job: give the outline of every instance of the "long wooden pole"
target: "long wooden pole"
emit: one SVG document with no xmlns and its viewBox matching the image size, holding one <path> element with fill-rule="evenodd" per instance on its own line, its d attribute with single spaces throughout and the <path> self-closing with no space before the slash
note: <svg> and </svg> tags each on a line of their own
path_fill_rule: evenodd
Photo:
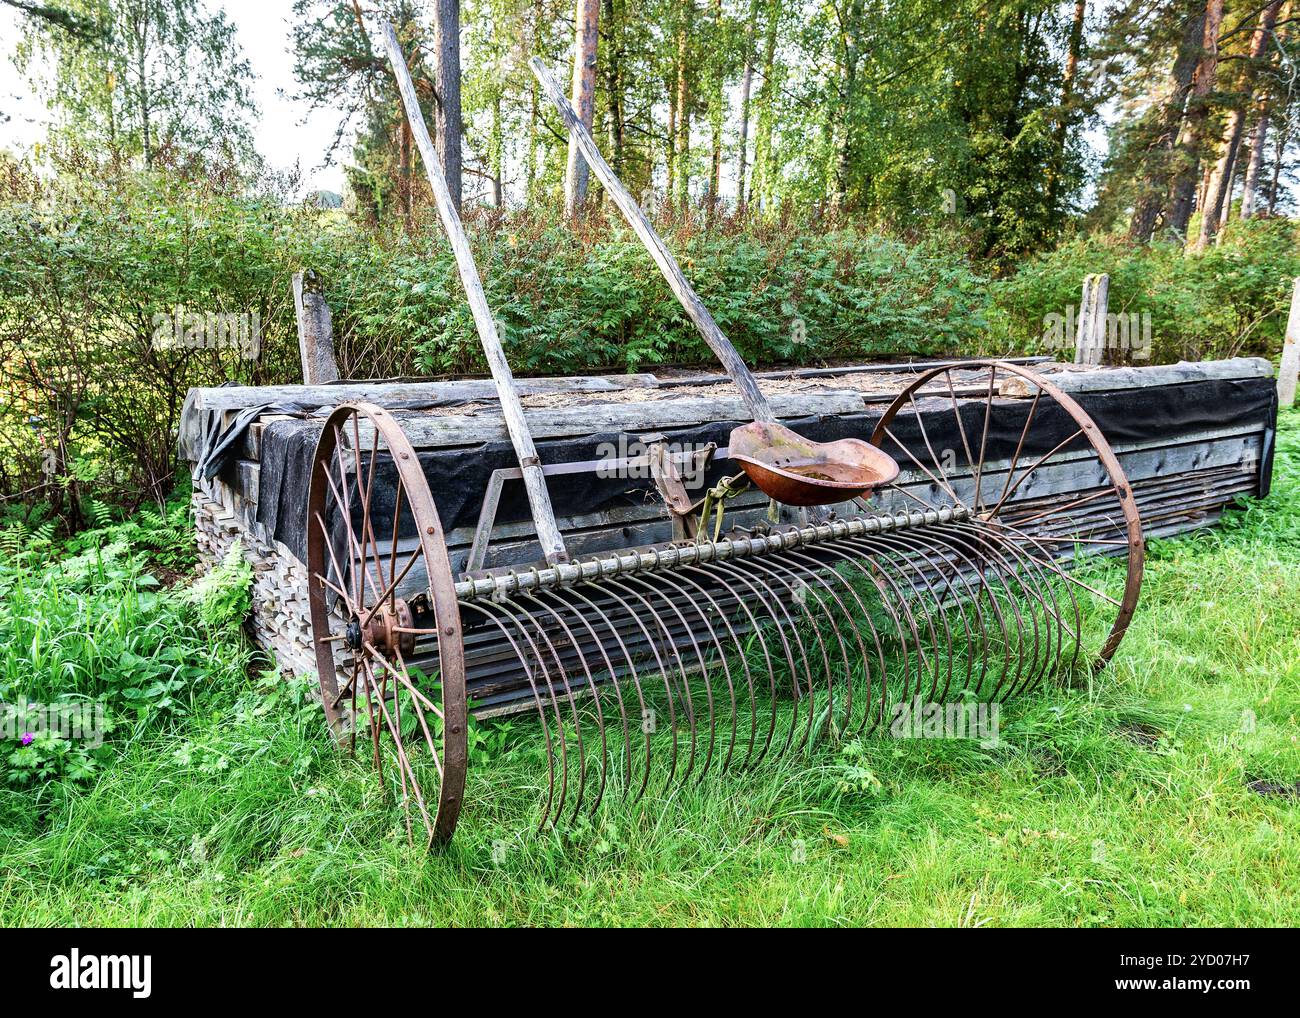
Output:
<svg viewBox="0 0 1300 1018">
<path fill-rule="evenodd" d="M 680 267 L 633 198 L 626 190 L 600 153 L 590 133 L 582 123 L 552 75 L 539 58 L 534 57 L 530 65 L 548 97 L 556 108 L 590 168 L 648 250 L 677 298 L 738 389 L 747 408 L 756 421 L 775 422 L 773 411 L 743 359 L 720 329 L 686 278 Z"/>
<path fill-rule="evenodd" d="M 480 281 L 469 244 L 421 112 L 412 80 L 392 24 L 385 24 L 383 32 L 385 45 L 407 116 L 433 192 L 437 209 L 455 255 L 459 272 L 496 388 L 506 426 L 519 459 L 537 533 L 546 560 L 551 564 L 569 560 L 558 529 L 540 463 L 515 385 L 514 380 Z"/>
</svg>

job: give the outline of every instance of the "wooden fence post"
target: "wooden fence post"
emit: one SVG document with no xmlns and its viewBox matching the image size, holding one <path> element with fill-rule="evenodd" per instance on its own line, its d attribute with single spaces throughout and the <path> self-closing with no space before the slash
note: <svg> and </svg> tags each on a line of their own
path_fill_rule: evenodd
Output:
<svg viewBox="0 0 1300 1018">
<path fill-rule="evenodd" d="M 1295 401 L 1297 389 L 1297 376 L 1300 371 L 1300 276 L 1294 280 L 1292 298 L 1277 382 L 1279 403 L 1282 408 L 1290 407 Z"/>
<path fill-rule="evenodd" d="M 311 385 L 339 380 L 339 374 L 334 354 L 332 331 L 332 317 L 328 304 L 319 290 L 316 273 L 309 271 L 294 273 L 292 281 L 304 384 Z"/>
<path fill-rule="evenodd" d="M 1083 282 L 1076 335 L 1075 364 L 1100 365 L 1103 361 L 1107 337 L 1108 291 L 1109 279 L 1107 274 L 1087 275 Z"/>
</svg>

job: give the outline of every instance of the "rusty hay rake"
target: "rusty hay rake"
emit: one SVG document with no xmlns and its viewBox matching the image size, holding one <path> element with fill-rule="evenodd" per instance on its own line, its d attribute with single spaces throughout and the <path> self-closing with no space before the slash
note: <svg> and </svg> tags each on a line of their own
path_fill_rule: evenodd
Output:
<svg viewBox="0 0 1300 1018">
<path fill-rule="evenodd" d="M 430 844 L 451 838 L 463 805 L 471 718 L 529 711 L 546 750 L 539 827 L 570 823 L 612 796 L 636 798 L 805 752 L 819 740 L 860 736 L 884 727 L 899 702 L 1002 701 L 1082 663 L 1108 662 L 1132 617 L 1141 581 L 1143 548 L 1137 505 L 1117 458 L 1082 407 L 1044 378 L 1020 366 L 986 360 L 922 370 L 882 414 L 867 441 L 809 442 L 777 423 L 757 383 L 604 160 L 544 67 L 534 68 L 594 172 L 636 231 L 745 399 L 755 422 L 735 429 L 728 447 L 681 454 L 653 443 L 645 455 L 673 526 L 673 540 L 637 547 L 589 547 L 571 558 L 548 495 L 548 477 L 636 465 L 632 460 L 542 465 L 461 228 L 391 28 L 387 48 L 486 352 L 529 500 L 542 557 L 515 567 L 454 572 L 439 516 L 417 453 L 394 414 L 373 404 L 342 404 L 327 416 L 316 448 L 308 498 L 308 564 L 312 624 L 324 711 L 339 737 L 387 770 Z M 1100 554 L 1128 560 L 1125 587 L 1116 597 L 1077 576 L 1079 562 Z M 758 510 L 727 512 L 727 497 L 748 481 L 773 498 L 783 523 Z M 687 456 L 705 460 L 718 481 L 696 502 L 681 479 Z M 1050 494 L 1053 470 L 1086 480 L 1067 502 Z"/>
</svg>

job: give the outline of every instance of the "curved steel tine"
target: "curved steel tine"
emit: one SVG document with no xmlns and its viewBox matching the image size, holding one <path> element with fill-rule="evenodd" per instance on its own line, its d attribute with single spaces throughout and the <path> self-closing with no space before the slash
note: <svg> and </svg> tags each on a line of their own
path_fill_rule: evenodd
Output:
<svg viewBox="0 0 1300 1018">
<path fill-rule="evenodd" d="M 617 588 L 641 603 L 658 627 L 663 643 L 668 649 L 676 665 L 677 685 L 679 689 L 675 691 L 672 685 L 668 686 L 667 693 L 671 704 L 675 692 L 679 695 L 685 708 L 689 737 L 689 751 L 686 767 L 679 779 L 684 785 L 694 768 L 698 737 L 693 699 L 689 687 L 689 669 L 683 661 L 677 643 L 666 621 L 645 597 L 622 580 L 607 577 L 600 581 L 602 588 Z M 691 641 L 701 668 L 705 667 L 703 657 L 691 634 Z M 671 787 L 673 776 L 671 772 L 665 781 L 665 790 Z M 674 745 L 676 742 L 676 727 L 674 723 Z"/>
<path fill-rule="evenodd" d="M 609 579 L 591 580 L 579 586 L 607 595 L 618 604 L 641 632 L 655 660 L 663 682 L 668 705 L 671 734 L 669 769 L 665 781 L 665 787 L 670 787 L 675 774 L 678 754 L 678 724 L 671 679 L 660 652 L 660 640 L 652 636 L 638 614 L 614 588 L 620 586 Z M 675 657 L 676 652 L 672 645 L 671 636 L 656 615 L 660 633 L 667 638 L 667 642 Z M 636 798 L 640 798 L 648 788 L 650 768 L 648 763 L 645 778 Z M 567 588 L 575 592 L 579 587 Z M 647 735 L 647 748 L 651 744 Z M 679 656 L 677 667 L 681 668 Z"/>
<path fill-rule="evenodd" d="M 791 586 L 788 574 L 774 567 L 766 557 L 743 560 L 758 571 L 757 581 L 774 596 L 776 603 L 789 624 L 801 651 L 807 683 L 806 691 L 799 688 L 797 673 L 792 673 L 791 677 L 795 708 L 791 736 L 798 726 L 797 704 L 802 694 L 808 697 L 807 723 L 802 727 L 804 733 L 797 744 L 793 746 L 795 753 L 802 752 L 811 739 L 817 712 L 815 692 L 814 670 L 807 659 L 804 642 L 800 634 L 800 628 L 786 607 L 786 603 L 764 578 L 770 576 L 785 586 L 792 598 L 809 621 L 808 628 L 820 653 L 825 674 L 831 675 L 830 656 L 816 616 L 807 606 L 806 597 L 800 598 Z M 791 748 L 788 740 L 784 753 Z"/>
<path fill-rule="evenodd" d="M 1058 577 L 1061 573 L 1061 567 L 1056 564 L 1056 556 L 1034 535 L 1021 532 L 1015 528 L 994 520 L 988 520 L 985 524 L 1003 530 L 1016 537 L 1032 544 L 1041 554 L 1041 558 L 1036 557 L 1045 569 Z M 1072 629 L 1059 615 L 1056 616 L 1064 630 L 1073 636 L 1073 652 L 1069 668 L 1070 672 L 1077 668 L 1082 639 L 1082 613 L 1072 585 L 1067 583 L 1063 585 L 1073 607 L 1074 625 Z M 1048 583 L 1048 590 L 1054 590 L 1056 584 Z M 1053 592 L 1053 602 L 1059 605 Z"/>
<path fill-rule="evenodd" d="M 998 545 L 1007 549 L 1018 560 L 1018 567 L 1012 571 L 1013 578 L 1023 591 L 1031 612 L 1036 602 L 1043 612 L 1042 627 L 1046 633 L 1046 647 L 1040 661 L 1037 655 L 1037 640 L 1035 647 L 1036 654 L 1033 667 L 1016 686 L 1008 690 L 1004 696 L 1004 700 L 1036 687 L 1046 672 L 1059 660 L 1063 646 L 1062 629 L 1058 612 L 1055 607 L 1055 598 L 1041 573 L 1041 566 L 1018 542 L 1011 540 L 1000 534 L 994 534 Z M 1035 632 L 1037 635 L 1037 613 L 1035 613 Z M 1048 597 L 1052 598 L 1054 604 L 1048 605 Z M 1043 590 L 1048 589 L 1048 595 L 1044 595 Z M 1025 575 L 1030 580 L 1026 584 Z"/>
<path fill-rule="evenodd" d="M 1003 645 L 1002 669 L 988 694 L 989 700 L 997 700 L 1004 687 L 1015 683 L 1023 669 L 1025 634 L 1024 618 L 1017 599 L 1008 582 L 1006 571 L 994 561 L 988 539 L 977 531 L 970 531 L 970 537 L 976 549 L 976 564 L 981 574 L 989 583 L 990 604 L 1000 627 Z M 1014 640 L 1012 627 L 1008 625 L 1008 615 L 1014 623 Z"/>
<path fill-rule="evenodd" d="M 971 548 L 966 545 L 964 535 L 957 535 L 952 527 L 936 528 L 932 538 L 946 547 L 955 558 L 953 577 L 960 579 L 969 594 L 969 598 L 958 598 L 959 603 L 969 602 L 974 613 L 980 640 L 980 648 L 977 654 L 973 652 L 973 642 L 969 640 L 965 653 L 967 667 L 966 688 L 978 697 L 982 695 L 989 664 L 989 630 L 982 603 L 986 594 L 991 601 L 994 596 L 984 572 L 980 567 Z M 972 682 L 972 658 L 979 661 L 979 677 Z M 972 576 L 978 585 L 977 589 L 972 589 Z"/>
<path fill-rule="evenodd" d="M 520 647 L 500 617 L 487 609 L 481 601 L 458 601 L 462 612 L 467 609 L 475 610 L 496 625 L 512 648 L 519 661 L 532 691 L 537 712 L 542 724 L 547 749 L 548 771 L 547 793 L 538 827 L 540 832 L 545 826 L 555 800 L 555 788 L 556 764 L 553 740 L 543 701 L 533 676 L 533 670 L 529 665 L 529 658 Z M 558 727 L 561 761 L 561 780 L 562 792 L 558 811 L 563 805 L 563 790 L 567 785 L 567 737 L 564 732 L 562 718 L 549 675 L 534 648 L 534 657 L 543 672 Z M 532 642 L 525 632 L 520 630 L 531 646 Z"/>
<path fill-rule="evenodd" d="M 761 576 L 756 577 L 742 572 L 729 562 L 716 560 L 710 563 L 711 567 L 745 584 L 768 610 L 769 616 L 777 627 L 778 633 L 787 649 L 789 645 L 785 638 L 783 630 L 788 626 L 802 661 L 804 674 L 808 675 L 811 695 L 811 669 L 805 647 L 797 626 L 777 594 Z M 791 724 L 784 743 L 778 753 L 779 757 L 789 752 L 798 723 L 800 692 L 798 678 L 799 673 L 791 657 L 790 677 L 792 692 L 792 705 Z M 779 610 L 785 621 L 784 626 L 773 608 Z"/>
<path fill-rule="evenodd" d="M 553 614 L 564 628 L 569 631 L 553 605 L 542 597 L 552 599 L 563 608 L 567 608 L 586 630 L 594 646 L 604 662 L 608 679 L 618 708 L 624 748 L 625 768 L 625 791 L 631 780 L 631 744 L 626 709 L 619 679 L 603 643 L 584 614 L 557 591 L 550 588 L 528 596 Z M 598 684 L 589 679 L 593 695 L 596 699 L 602 742 L 601 773 L 600 786 L 590 811 L 593 816 L 603 798 L 606 787 L 608 755 L 605 727 L 599 699 Z M 628 665 L 631 672 L 636 672 L 628 655 Z M 570 631 L 570 640 L 577 645 Z M 622 644 L 615 631 L 615 638 Z"/>
<path fill-rule="evenodd" d="M 753 758 L 754 745 L 757 737 L 757 696 L 754 690 L 751 677 L 749 688 L 751 704 L 751 732 L 745 760 L 741 765 L 742 770 L 761 760 L 768 750 L 775 731 L 776 715 L 776 674 L 763 626 L 749 607 L 745 599 L 727 582 L 726 578 L 696 566 L 689 566 L 677 571 L 680 573 L 698 574 L 705 580 L 700 588 L 705 589 L 707 583 L 715 583 L 720 586 L 732 597 L 741 613 L 749 620 L 750 630 L 757 640 L 765 662 L 770 687 L 769 726 L 764 745 L 757 758 Z M 746 675 L 751 675 L 746 659 L 747 655 L 742 648 L 741 658 L 745 663 Z M 794 664 L 787 651 L 787 658 Z"/>
<path fill-rule="evenodd" d="M 859 657 L 866 675 L 866 683 L 870 687 L 870 673 L 869 654 L 858 629 L 864 621 L 874 630 L 868 611 L 850 582 L 835 569 L 794 548 L 786 551 L 783 556 L 786 561 L 799 568 L 802 573 L 812 577 L 824 587 L 838 606 L 843 617 L 858 645 Z M 838 735 L 850 730 L 852 719 L 855 673 L 845 650 L 843 639 L 836 625 L 842 651 L 845 655 L 846 692 L 843 724 L 835 726 Z M 827 578 L 827 573 L 843 585 L 857 605 L 860 614 L 856 616 L 839 596 Z"/>
<path fill-rule="evenodd" d="M 1032 610 L 1034 598 L 1013 564 L 1009 562 L 995 534 L 986 528 L 979 526 L 966 527 L 959 523 L 958 527 L 974 535 L 981 548 L 981 557 L 995 556 L 1001 568 L 995 568 L 995 574 L 1002 586 L 1017 623 L 1017 659 L 1015 675 L 1007 683 L 1005 673 L 992 690 L 991 698 L 1003 702 L 1021 685 L 1026 673 L 1026 661 L 1023 617 L 1028 613 L 1033 635 L 1033 649 L 1029 667 L 1031 675 L 1037 664 L 1040 644 L 1040 628 L 1038 614 Z M 1020 591 L 1020 596 L 1010 587 L 1014 583 Z"/>
<path fill-rule="evenodd" d="M 604 793 L 608 751 L 602 707 L 596 681 L 588 665 L 585 654 L 568 625 L 559 614 L 541 600 L 529 593 L 520 598 L 534 604 L 550 615 L 559 625 L 573 650 L 586 679 L 587 687 L 595 707 L 596 721 L 600 741 L 598 789 L 590 811 L 594 814 Z M 586 778 L 585 758 L 582 754 L 581 722 L 575 696 L 568 678 L 569 671 L 543 627 L 530 613 L 538 630 L 543 636 L 555 657 L 556 665 L 562 676 L 569 699 L 580 751 L 579 769 L 580 773 L 579 789 L 574 804 L 573 816 L 575 821 L 581 810 Z"/>
<path fill-rule="evenodd" d="M 936 569 L 945 586 L 938 599 L 942 609 L 952 603 L 960 614 L 965 636 L 962 651 L 965 669 L 965 677 L 962 689 L 963 693 L 976 694 L 982 683 L 972 684 L 975 653 L 975 635 L 978 631 L 981 647 L 979 655 L 982 661 L 987 649 L 987 634 L 980 604 L 982 589 L 973 589 L 968 572 L 974 572 L 974 564 L 960 549 L 938 532 L 925 534 L 925 542 L 940 558 Z M 946 684 L 942 695 L 945 702 L 950 692 L 950 687 Z M 954 582 L 960 583 L 962 589 L 958 590 Z M 973 627 L 971 617 L 973 612 L 975 619 Z"/>
<path fill-rule="evenodd" d="M 778 603 L 774 592 L 766 588 L 771 598 L 765 597 L 760 586 L 743 573 L 718 560 L 714 560 L 707 564 L 707 570 L 694 567 L 732 590 L 739 603 L 753 622 L 756 631 L 762 639 L 764 625 L 760 620 L 756 620 L 744 597 L 734 593 L 734 589 L 728 583 L 728 578 L 743 585 L 766 611 L 767 624 L 773 628 L 780 642 L 793 681 L 797 673 L 797 667 L 784 626 L 772 606 Z M 771 749 L 776 732 L 779 692 L 776 672 L 764 642 L 763 647 L 768 666 L 771 683 L 771 708 L 768 733 L 763 747 L 756 761 L 764 759 Z M 797 631 L 793 633 L 801 657 L 807 670 L 807 657 Z M 777 751 L 778 756 L 785 752 L 783 748 Z"/>
<path fill-rule="evenodd" d="M 539 666 L 554 696 L 554 685 L 542 653 L 521 620 L 526 620 L 542 639 L 551 655 L 569 707 L 574 729 L 578 776 L 574 817 L 581 806 L 585 792 L 586 772 L 586 753 L 577 706 L 563 660 L 551 639 L 537 620 L 523 606 L 512 600 L 504 600 L 496 603 L 496 607 L 514 621 L 536 654 Z M 561 786 L 561 796 L 552 823 L 553 828 L 561 822 L 568 783 L 568 754 L 561 756 L 565 763 L 565 780 Z M 568 733 L 557 702 L 557 724 L 563 738 L 563 745 L 568 746 Z"/>
<path fill-rule="evenodd" d="M 640 785 L 632 801 L 639 799 L 648 786 L 651 769 L 652 753 L 650 725 L 646 723 L 649 716 L 644 691 L 634 657 L 609 614 L 583 593 L 582 587 L 586 585 L 565 588 L 565 597 L 574 599 L 583 604 L 604 623 L 615 640 L 628 664 L 628 669 L 638 700 L 645 757 Z M 627 788 L 623 791 L 626 799 L 632 781 L 630 736 L 627 746 Z M 660 661 L 659 668 L 666 686 L 669 681 Z M 621 684 L 620 680 L 613 682 L 617 690 Z M 582 612 L 575 612 L 580 617 L 585 618 Z M 646 640 L 650 639 L 646 632 Z"/>
<path fill-rule="evenodd" d="M 728 646 L 722 642 L 708 617 L 708 613 L 697 603 L 681 582 L 688 582 L 702 593 L 715 612 L 726 624 L 732 639 L 729 651 L 733 654 L 738 648 L 733 632 L 722 610 L 712 596 L 688 579 L 676 575 L 677 571 L 669 569 L 654 574 L 656 581 L 672 587 L 692 606 L 707 630 L 717 652 L 728 690 L 731 715 L 731 729 L 728 745 L 721 768 L 724 774 L 728 766 L 734 746 L 737 732 L 736 705 L 736 693 L 730 666 Z M 707 667 L 702 671 L 709 713 L 709 744 L 704 765 L 697 780 L 702 781 L 712 763 L 716 733 L 715 704 Z M 674 603 L 671 598 L 665 598 L 670 604 Z"/>
<path fill-rule="evenodd" d="M 918 604 L 922 606 L 924 618 L 930 637 L 931 657 L 931 688 L 927 702 L 938 702 L 938 687 L 941 667 L 940 657 L 946 660 L 948 675 L 945 690 L 951 681 L 953 643 L 947 617 L 926 571 L 913 560 L 919 546 L 915 536 L 908 533 L 889 533 L 878 535 L 880 546 L 886 550 L 892 549 L 897 550 L 902 569 L 913 571 L 931 595 L 932 604 L 926 603 L 915 583 L 910 583 Z M 940 643 L 933 619 L 938 614 L 944 633 L 944 646 Z"/>
<path fill-rule="evenodd" d="M 1001 586 L 1003 595 L 1010 605 L 1016 625 L 1016 662 L 1019 671 L 1023 645 L 1023 623 L 1015 597 L 1009 590 L 1003 569 L 991 568 L 987 542 L 980 539 L 978 533 L 965 531 L 958 524 L 943 528 L 944 535 L 950 539 L 957 535 L 965 535 L 970 545 L 967 550 L 971 557 L 972 568 L 988 598 L 990 608 L 1002 638 L 1002 668 L 989 696 L 994 698 L 1002 686 L 1011 667 L 1012 651 L 1011 635 L 995 584 Z M 988 656 L 986 652 L 981 663 L 981 676 L 978 695 L 985 697 L 984 688 L 985 666 Z M 985 648 L 989 644 L 985 638 Z"/>
<path fill-rule="evenodd" d="M 786 553 L 792 560 L 806 563 L 805 569 L 818 575 L 826 583 L 825 575 L 832 576 L 842 584 L 853 600 L 858 610 L 856 616 L 846 605 L 842 608 L 851 630 L 858 643 L 863 667 L 866 697 L 863 726 L 871 709 L 872 695 L 871 656 L 861 637 L 861 626 L 865 624 L 870 631 L 883 683 L 887 667 L 882 643 L 868 606 L 864 603 L 853 583 L 830 563 L 817 560 L 802 550 L 792 549 Z M 851 675 L 844 724 L 840 727 L 843 734 L 852 731 L 852 692 L 853 682 Z"/>
<path fill-rule="evenodd" d="M 905 554 L 905 559 L 917 573 L 929 593 L 932 606 L 926 615 L 938 615 L 944 631 L 946 667 L 947 671 L 942 693 L 938 690 L 936 673 L 930 696 L 930 702 L 946 702 L 952 681 L 954 649 L 952 632 L 943 595 L 935 589 L 930 573 L 944 579 L 944 569 L 931 557 L 924 535 L 919 532 L 915 534 L 904 534 L 894 533 L 879 535 L 886 547 L 893 544 L 901 547 Z M 960 612 L 964 630 L 969 638 L 969 623 L 959 598 L 956 609 Z M 920 568 L 912 559 L 914 555 L 923 559 L 928 569 Z M 934 635 L 933 623 L 929 622 L 929 628 Z M 945 593 L 951 588 L 945 585 Z"/>
<path fill-rule="evenodd" d="M 830 655 L 821 632 L 820 620 L 807 603 L 808 593 L 812 593 L 819 606 L 826 607 L 820 594 L 800 577 L 792 576 L 788 568 L 789 563 L 783 555 L 753 561 L 766 574 L 784 583 L 792 599 L 807 615 L 811 630 L 820 650 L 826 676 L 827 688 L 827 725 L 833 727 L 834 693 L 834 673 Z M 795 751 L 800 753 L 810 742 L 813 737 L 817 713 L 812 691 L 814 687 L 813 676 L 809 673 L 809 707 L 806 731 Z M 850 671 L 848 652 L 842 636 L 832 620 L 831 627 L 839 646 L 844 661 L 846 672 Z M 799 579 L 800 586 L 795 587 L 794 579 Z M 851 682 L 851 675 L 846 681 Z"/>
<path fill-rule="evenodd" d="M 744 672 L 749 696 L 751 723 L 750 752 L 756 737 L 757 707 L 755 697 L 753 676 L 740 637 L 735 631 L 727 612 L 717 601 L 707 588 L 688 576 L 681 575 L 687 570 L 673 570 L 672 582 L 688 584 L 707 600 L 727 630 L 731 647 L 738 658 Z M 738 706 L 735 687 L 730 671 L 726 664 L 727 654 L 714 633 L 714 638 L 720 649 L 729 690 L 731 717 L 731 730 L 726 754 L 720 767 L 723 774 L 729 770 L 738 734 Z"/>
<path fill-rule="evenodd" d="M 899 585 L 880 559 L 888 560 L 888 556 L 879 556 L 880 547 L 868 538 L 856 538 L 824 545 L 827 551 L 837 553 L 864 575 L 877 589 L 898 630 L 903 656 L 903 689 L 899 702 L 906 702 L 919 693 L 927 663 L 924 645 L 911 608 L 912 597 Z M 914 650 L 917 660 L 917 685 L 914 691 L 911 686 L 910 658 Z M 884 713 L 888 706 L 884 699 L 886 694 L 883 690 L 879 720 L 883 720 Z M 901 611 L 907 625 L 903 627 L 894 608 L 895 604 Z M 889 592 L 882 590 L 880 586 L 881 579 L 891 588 Z M 909 631 L 912 637 L 909 644 L 907 637 Z M 891 604 L 890 591 L 894 597 Z"/>
<path fill-rule="evenodd" d="M 1006 533 L 1006 543 L 1025 559 L 1030 565 L 1040 582 L 1036 583 L 1044 609 L 1056 622 L 1057 638 L 1056 665 L 1064 659 L 1064 642 L 1066 634 L 1073 635 L 1074 653 L 1070 666 L 1071 670 L 1077 666 L 1082 619 L 1078 603 L 1070 584 L 1063 584 L 1074 608 L 1075 625 L 1072 631 L 1061 615 L 1054 579 L 1062 575 L 1061 568 L 1054 562 L 1054 556 L 1030 535 L 1018 533 L 1014 528 L 988 521 L 984 525 Z M 1030 551 L 1027 545 L 1034 547 L 1042 554 L 1041 558 Z M 1043 674 L 1035 677 L 1034 684 L 1042 680 Z M 1022 689 L 1033 688 L 1027 682 Z M 1046 604 L 1049 597 L 1052 605 Z"/>
<path fill-rule="evenodd" d="M 873 562 L 869 545 L 850 540 L 819 545 L 819 551 L 845 563 L 860 574 L 872 587 L 879 599 L 879 603 L 894 625 L 897 642 L 901 652 L 904 694 L 910 687 L 911 658 L 913 647 L 907 640 L 906 629 L 895 607 L 896 603 L 905 606 L 905 599 L 891 578 Z M 889 670 L 882 643 L 876 640 L 880 656 L 881 692 L 874 718 L 870 711 L 871 689 L 867 690 L 868 703 L 861 724 L 851 733 L 854 737 L 871 734 L 884 721 L 889 699 Z M 873 635 L 878 633 L 872 624 Z"/>
<path fill-rule="evenodd" d="M 629 583 L 634 583 L 662 600 L 669 608 L 681 624 L 700 665 L 699 672 L 704 684 L 708 714 L 709 736 L 703 765 L 696 779 L 697 785 L 707 772 L 711 763 L 716 739 L 716 721 L 712 685 L 708 677 L 709 664 L 695 636 L 695 629 L 675 602 L 660 588 L 636 575 L 630 575 L 625 579 Z M 690 718 L 692 729 L 692 760 L 682 778 L 685 783 L 693 768 L 697 724 L 693 700 L 689 688 L 689 673 L 685 671 L 682 675 L 682 684 L 690 709 Z M 667 571 L 658 571 L 654 575 L 656 582 L 664 580 Z M 710 625 L 710 634 L 721 652 L 721 647 Z M 708 624 L 702 613 L 696 606 L 697 615 Z"/>
</svg>

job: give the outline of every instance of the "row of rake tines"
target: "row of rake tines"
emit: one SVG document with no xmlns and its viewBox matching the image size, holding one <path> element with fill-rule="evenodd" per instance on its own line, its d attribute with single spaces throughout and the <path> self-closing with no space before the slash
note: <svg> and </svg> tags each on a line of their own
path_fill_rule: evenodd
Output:
<svg viewBox="0 0 1300 1018">
<path fill-rule="evenodd" d="M 538 829 L 561 822 L 568 802 L 575 821 L 585 806 L 593 815 L 613 783 L 637 800 L 656 782 L 666 792 L 715 771 L 744 770 L 809 748 L 822 736 L 839 739 L 868 735 L 889 719 L 892 706 L 923 696 L 927 702 L 1001 701 L 1032 688 L 1070 656 L 1072 670 L 1079 656 L 1081 609 L 1057 564 L 1029 538 L 977 521 L 873 535 L 755 557 L 600 580 L 492 601 L 462 601 L 462 617 L 496 628 L 517 657 L 544 734 L 548 772 Z M 651 766 L 656 747 L 665 743 L 668 765 Z"/>
</svg>

